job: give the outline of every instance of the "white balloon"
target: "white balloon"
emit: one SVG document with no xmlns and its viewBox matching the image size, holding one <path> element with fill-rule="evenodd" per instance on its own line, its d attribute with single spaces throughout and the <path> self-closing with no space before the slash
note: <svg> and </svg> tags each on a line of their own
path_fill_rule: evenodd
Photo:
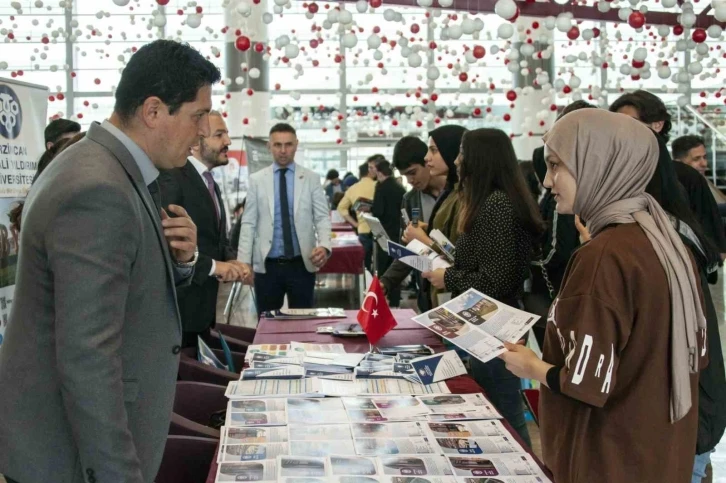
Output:
<svg viewBox="0 0 726 483">
<path fill-rule="evenodd" d="M 635 51 L 633 55 L 633 59 L 637 61 L 644 61 L 647 57 L 647 49 L 642 47 L 638 47 Z"/>
<path fill-rule="evenodd" d="M 671 8 L 677 5 L 677 0 L 662 0 L 661 3 L 664 8 Z"/>
<path fill-rule="evenodd" d="M 688 84 L 690 78 L 687 72 L 683 70 L 681 70 L 677 73 L 676 80 L 679 84 Z"/>
<path fill-rule="evenodd" d="M 408 57 L 408 65 L 413 68 L 415 68 L 420 67 L 423 61 L 422 57 L 417 53 L 413 52 Z"/>
<path fill-rule="evenodd" d="M 460 39 L 463 33 L 461 27 L 458 25 L 453 25 L 448 27 L 448 34 L 451 39 L 456 40 Z"/>
<path fill-rule="evenodd" d="M 113 0 L 113 3 L 118 6 L 122 7 L 127 5 L 131 1 L 129 0 Z M 34 3 L 37 8 L 42 8 L 42 2 L 38 1 Z M 40 5 L 37 4 L 41 3 L 40 4 Z"/>
<path fill-rule="evenodd" d="M 723 29 L 718 25 L 712 25 L 707 29 L 707 33 L 710 38 L 719 38 L 723 32 Z M 702 45 L 704 44 L 700 44 L 698 45 Z"/>
<path fill-rule="evenodd" d="M 263 12 L 262 18 L 263 22 L 268 25 L 272 23 L 273 19 L 272 13 L 266 12 L 264 14 Z"/>
<path fill-rule="evenodd" d="M 629 17 L 632 12 L 632 9 L 625 7 L 624 8 L 620 8 L 618 12 L 618 16 L 623 22 L 627 22 L 627 21 Z"/>
<path fill-rule="evenodd" d="M 290 40 L 289 36 L 285 35 L 282 35 L 276 39 L 275 42 L 277 48 L 280 49 L 290 44 Z"/>
<path fill-rule="evenodd" d="M 289 44 L 284 47 L 285 56 L 289 59 L 293 59 L 297 57 L 298 57 L 300 50 L 298 46 L 299 45 L 293 44 Z"/>
<path fill-rule="evenodd" d="M 351 12 L 346 10 L 341 10 L 339 16 L 339 23 L 346 25 L 352 23 L 353 18 Z"/>
<path fill-rule="evenodd" d="M 724 4 L 717 7 L 714 7 L 714 17 L 720 22 L 726 22 L 726 4 Z"/>
<path fill-rule="evenodd" d="M 383 59 L 383 53 L 379 50 L 375 50 L 373 54 L 373 58 L 377 61 L 379 61 Z"/>
<path fill-rule="evenodd" d="M 237 78 L 236 76 L 235 83 L 238 85 L 243 85 L 245 81 L 244 77 L 240 76 L 238 76 Z"/>
<path fill-rule="evenodd" d="M 412 51 L 413 50 L 407 47 L 402 47 L 400 52 L 402 57 L 407 58 L 411 53 Z"/>
<path fill-rule="evenodd" d="M 364 0 L 358 0 L 356 3 L 356 10 L 360 13 L 366 13 L 368 9 L 368 4 L 369 3 Z"/>
<path fill-rule="evenodd" d="M 255 79 L 259 78 L 261 73 L 260 74 L 260 70 L 257 68 L 251 68 L 249 72 L 249 77 Z"/>
<path fill-rule="evenodd" d="M 376 34 L 372 34 L 368 37 L 367 42 L 367 44 L 369 49 L 378 49 L 382 43 L 381 37 Z"/>
<path fill-rule="evenodd" d="M 515 16 L 517 11 L 517 6 L 514 0 L 498 0 L 495 5 L 495 13 L 505 20 L 509 20 Z"/>
<path fill-rule="evenodd" d="M 533 44 L 525 43 L 523 43 L 520 48 L 520 53 L 526 57 L 531 57 L 534 53 L 535 52 L 535 48 Z"/>
<path fill-rule="evenodd" d="M 198 14 L 194 13 L 196 14 L 189 14 L 187 17 L 186 21 L 186 25 L 190 27 L 191 28 L 198 28 L 201 24 L 202 18 L 202 14 Z"/>
<path fill-rule="evenodd" d="M 705 43 L 699 43 L 701 44 L 697 44 L 695 49 L 698 54 L 702 56 L 708 56 L 709 48 L 709 46 Z M 712 27 L 716 27 L 720 28 L 719 26 L 715 25 Z M 720 34 L 714 37 L 719 38 Z"/>
<path fill-rule="evenodd" d="M 696 22 L 696 16 L 694 13 L 690 12 L 686 12 L 681 15 L 681 23 L 684 27 L 689 28 L 694 26 Z"/>
<path fill-rule="evenodd" d="M 495 55 L 498 53 L 499 53 L 500 49 L 499 46 L 495 45 L 492 45 L 490 49 L 490 54 Z"/>
<path fill-rule="evenodd" d="M 342 37 L 341 42 L 342 40 L 342 45 L 347 48 L 354 48 L 357 44 L 358 40 L 356 35 L 352 33 L 347 33 Z"/>
<path fill-rule="evenodd" d="M 235 8 L 236 12 L 245 17 L 247 17 L 251 14 L 252 8 L 252 7 L 249 3 L 245 1 L 241 1 Z"/>
<path fill-rule="evenodd" d="M 41 8 L 43 7 L 43 3 L 42 0 L 37 0 L 34 2 L 34 6 L 37 8 Z"/>
<path fill-rule="evenodd" d="M 561 32 L 566 33 L 571 29 L 572 25 L 572 21 L 570 17 L 562 14 L 557 17 L 556 22 L 556 28 Z"/>
<path fill-rule="evenodd" d="M 389 8 L 384 11 L 384 19 L 387 21 L 393 21 L 395 18 L 395 11 Z"/>
<path fill-rule="evenodd" d="M 474 56 L 473 51 L 471 49 L 467 51 L 466 52 L 464 56 L 467 63 L 472 64 L 476 63 L 478 59 Z"/>
<path fill-rule="evenodd" d="M 498 27 L 497 32 L 498 37 L 502 39 L 510 39 L 514 34 L 514 28 L 511 24 L 503 23 Z"/>
<path fill-rule="evenodd" d="M 661 37 L 666 37 L 668 36 L 670 32 L 670 28 L 668 26 L 662 25 L 658 27 L 658 35 Z"/>
<path fill-rule="evenodd" d="M 332 23 L 337 23 L 339 18 L 339 10 L 335 9 L 332 9 L 328 11 L 327 16 L 327 20 L 331 22 Z"/>
<path fill-rule="evenodd" d="M 631 74 L 632 70 L 631 66 L 626 64 L 624 64 L 620 66 L 620 70 L 619 68 L 621 74 L 626 76 Z"/>
<path fill-rule="evenodd" d="M 690 102 L 688 96 L 687 96 L 683 95 L 685 96 L 680 96 L 677 100 L 677 102 L 680 107 L 684 107 L 690 104 Z"/>
<path fill-rule="evenodd" d="M 544 24 L 546 29 L 548 30 L 552 30 L 555 28 L 556 22 L 556 18 L 552 16 L 549 16 L 545 18 Z"/>
<path fill-rule="evenodd" d="M 164 27 L 166 25 L 167 21 L 166 16 L 162 14 L 159 14 L 154 16 L 153 22 L 155 27 L 160 28 Z"/>
<path fill-rule="evenodd" d="M 426 74 L 428 79 L 433 81 L 438 79 L 440 75 L 440 72 L 437 66 L 429 66 L 427 70 L 427 74 Z"/>
<path fill-rule="evenodd" d="M 462 30 L 464 34 L 469 35 L 473 34 L 475 30 L 475 25 L 474 21 L 467 17 L 462 22 Z"/>
<path fill-rule="evenodd" d="M 597 4 L 598 11 L 602 13 L 606 13 L 610 11 L 611 7 L 610 3 L 605 0 L 599 0 Z"/>
<path fill-rule="evenodd" d="M 578 77 L 574 75 L 572 75 L 570 79 L 570 81 L 569 85 L 574 89 L 579 88 L 581 84 L 581 79 Z"/>
<path fill-rule="evenodd" d="M 688 43 L 685 39 L 681 39 L 676 42 L 676 50 L 680 52 L 684 52 L 688 49 Z"/>
<path fill-rule="evenodd" d="M 452 6 L 453 4 L 453 0 L 439 0 L 439 5 L 443 8 L 447 8 Z"/>
<path fill-rule="evenodd" d="M 417 0 L 417 3 L 420 7 L 427 8 L 431 7 L 433 4 L 433 0 Z"/>
<path fill-rule="evenodd" d="M 590 29 L 586 29 L 582 31 L 581 35 L 583 39 L 583 40 L 588 41 L 594 38 L 594 32 Z"/>
<path fill-rule="evenodd" d="M 483 20 L 479 18 L 477 18 L 474 20 L 475 30 L 477 32 L 481 32 L 484 28 L 485 25 L 484 24 Z"/>
<path fill-rule="evenodd" d="M 8 63 L 4 61 L 0 61 L 0 70 L 6 70 L 8 67 Z"/>
<path fill-rule="evenodd" d="M 693 62 L 688 65 L 688 72 L 692 75 L 698 75 L 703 71 L 703 67 L 701 63 L 697 61 Z"/>
</svg>

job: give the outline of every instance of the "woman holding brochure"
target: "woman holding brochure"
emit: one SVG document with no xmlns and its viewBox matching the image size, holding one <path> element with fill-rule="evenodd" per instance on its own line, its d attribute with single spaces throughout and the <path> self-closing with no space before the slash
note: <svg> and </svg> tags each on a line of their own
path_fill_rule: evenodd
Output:
<svg viewBox="0 0 726 483">
<path fill-rule="evenodd" d="M 521 307 L 524 283 L 527 277 L 535 240 L 544 232 L 544 226 L 536 204 L 530 195 L 508 135 L 498 129 L 479 129 L 465 133 L 463 137 L 459 156 L 456 161 L 460 179 L 458 220 L 456 229 L 460 234 L 456 247 L 455 263 L 452 267 L 422 274 L 434 287 L 451 292 L 453 298 L 472 288 L 514 307 Z M 472 358 L 472 375 L 485 390 L 492 402 L 528 444 L 530 443 L 520 392 L 520 380 L 505 368 L 503 362 L 497 359 L 484 363 Z"/>
<path fill-rule="evenodd" d="M 665 211 L 645 190 L 658 164 L 659 146 L 654 133 L 636 120 L 601 110 L 589 109 L 568 113 L 544 136 L 548 169 L 544 185 L 557 197 L 557 212 L 580 215 L 592 238 L 574 253 L 549 317 L 542 361 L 527 347 L 507 344 L 508 351 L 500 356 L 516 375 L 541 381 L 540 424 L 544 460 L 558 483 L 636 481 L 641 483 L 686 482 L 691 480 L 698 422 L 697 404 L 699 372 L 707 360 L 706 333 L 699 281 L 691 257 Z"/>
<path fill-rule="evenodd" d="M 457 208 L 459 196 L 458 187 L 458 175 L 455 163 L 458 155 L 462 137 L 467 130 L 463 127 L 455 125 L 446 125 L 435 129 L 429 132 L 428 150 L 425 159 L 426 165 L 429 169 L 432 176 L 446 176 L 447 182 L 444 190 L 437 200 L 430 217 L 429 223 L 419 223 L 417 227 L 409 224 L 404 233 L 402 239 L 406 243 L 416 239 L 430 247 L 434 245 L 434 241 L 427 235 L 433 230 L 439 230 L 455 245 L 457 241 L 458 231 L 456 224 Z M 431 285 L 424 279 L 421 290 L 428 294 L 428 298 L 433 305 L 421 309 L 428 309 L 439 304 L 438 296 L 440 291 Z"/>
</svg>

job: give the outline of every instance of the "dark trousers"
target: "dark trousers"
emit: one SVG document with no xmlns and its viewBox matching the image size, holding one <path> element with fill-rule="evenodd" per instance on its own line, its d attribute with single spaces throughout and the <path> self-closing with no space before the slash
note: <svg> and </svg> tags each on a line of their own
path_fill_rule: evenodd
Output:
<svg viewBox="0 0 726 483">
<path fill-rule="evenodd" d="M 373 238 L 371 233 L 367 233 L 363 234 L 359 234 L 358 237 L 359 240 L 364 249 L 365 255 L 364 263 L 365 267 L 369 272 L 373 273 L 372 265 L 373 243 Z"/>
<path fill-rule="evenodd" d="M 501 359 L 497 358 L 485 363 L 471 357 L 471 375 L 484 390 L 489 399 L 529 447 L 531 447 L 531 441 L 526 424 L 523 401 L 521 394 L 521 383 L 519 378 L 506 369 L 505 364 Z"/>
<path fill-rule="evenodd" d="M 378 274 L 380 278 L 392 264 L 394 260 L 377 245 L 374 248 L 378 251 L 377 255 Z M 387 296 L 390 307 L 399 307 L 401 299 L 401 287 L 400 284 L 392 288 L 387 292 Z"/>
<path fill-rule="evenodd" d="M 297 257 L 291 261 L 282 261 L 270 259 L 265 260 L 266 274 L 256 273 L 254 282 L 257 310 L 260 315 L 265 311 L 279 310 L 283 306 L 285 294 L 287 295 L 289 308 L 312 308 L 314 303 L 315 273 L 308 272 L 301 257 Z"/>
</svg>

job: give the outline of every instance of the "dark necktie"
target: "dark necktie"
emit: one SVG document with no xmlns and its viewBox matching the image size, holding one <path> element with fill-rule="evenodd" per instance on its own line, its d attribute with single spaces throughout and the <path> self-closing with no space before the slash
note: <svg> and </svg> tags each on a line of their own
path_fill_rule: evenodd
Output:
<svg viewBox="0 0 726 483">
<path fill-rule="evenodd" d="M 286 175 L 288 168 L 281 168 L 279 171 L 280 200 L 281 214 L 284 248 L 284 254 L 286 258 L 294 258 L 294 253 L 289 208 Z"/>
<path fill-rule="evenodd" d="M 212 175 L 210 171 L 206 171 L 202 174 L 206 182 L 209 193 L 213 201 L 217 218 L 217 221 L 219 221 L 220 215 L 220 209 L 215 188 L 215 183 Z"/>
<path fill-rule="evenodd" d="M 147 187 L 156 207 L 158 216 L 161 216 L 162 203 L 161 202 L 161 195 L 159 187 L 158 180 L 155 180 L 151 183 Z"/>
</svg>

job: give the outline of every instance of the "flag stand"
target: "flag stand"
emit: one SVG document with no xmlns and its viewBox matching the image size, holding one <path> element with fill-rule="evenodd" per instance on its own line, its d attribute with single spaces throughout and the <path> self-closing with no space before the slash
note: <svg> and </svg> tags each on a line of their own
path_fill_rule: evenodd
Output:
<svg viewBox="0 0 726 483">
<path fill-rule="evenodd" d="M 373 242 L 372 267 L 372 272 L 374 277 L 377 277 L 378 273 L 378 242 L 379 236 L 378 236 L 372 232 Z M 379 349 L 374 345 L 369 343 L 369 354 L 380 354 Z"/>
</svg>

